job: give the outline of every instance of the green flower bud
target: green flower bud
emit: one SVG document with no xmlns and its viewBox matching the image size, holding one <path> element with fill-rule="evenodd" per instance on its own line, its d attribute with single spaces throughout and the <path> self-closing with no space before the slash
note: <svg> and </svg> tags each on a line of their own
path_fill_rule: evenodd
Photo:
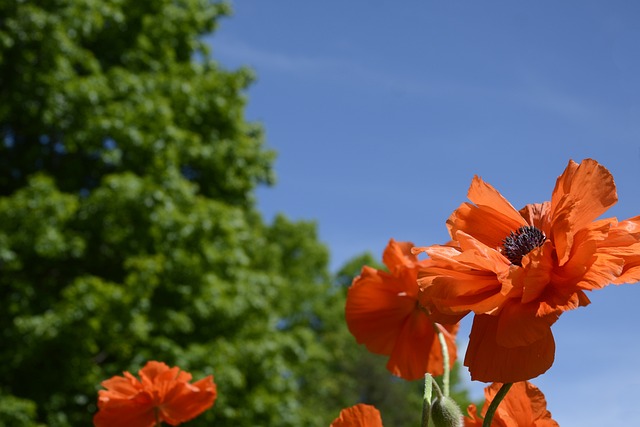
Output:
<svg viewBox="0 0 640 427">
<path fill-rule="evenodd" d="M 446 397 L 437 398 L 432 402 L 431 409 L 431 418 L 435 427 L 463 427 L 463 416 L 460 409 L 453 399 Z"/>
</svg>

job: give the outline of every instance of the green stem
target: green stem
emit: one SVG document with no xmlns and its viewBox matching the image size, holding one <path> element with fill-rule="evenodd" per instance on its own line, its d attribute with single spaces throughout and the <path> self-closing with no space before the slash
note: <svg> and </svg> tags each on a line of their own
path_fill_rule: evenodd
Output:
<svg viewBox="0 0 640 427">
<path fill-rule="evenodd" d="M 425 373 L 424 386 L 423 400 L 422 411 L 422 418 L 421 427 L 428 427 L 429 422 L 431 401 L 434 381 L 429 373 Z"/>
<path fill-rule="evenodd" d="M 444 396 L 450 396 L 450 360 L 449 355 L 448 348 L 444 334 L 440 328 L 438 324 L 434 323 L 433 327 L 437 334 L 437 336 L 441 346 L 443 358 L 443 376 L 442 380 L 443 382 Z"/>
<path fill-rule="evenodd" d="M 154 427 L 161 427 L 160 412 L 158 407 L 156 407 L 154 408 L 155 420 L 156 422 Z"/>
<path fill-rule="evenodd" d="M 428 427 L 431 409 L 431 403 L 434 389 L 438 399 L 442 400 L 444 396 L 438 384 L 432 376 L 428 372 L 425 375 L 425 381 L 423 398 L 422 419 L 422 427 Z"/>
<path fill-rule="evenodd" d="M 504 383 L 498 392 L 495 396 L 488 409 L 483 422 L 483 427 L 490 427 L 492 422 L 493 417 L 501 401 L 502 401 L 513 384 L 514 383 Z"/>
</svg>

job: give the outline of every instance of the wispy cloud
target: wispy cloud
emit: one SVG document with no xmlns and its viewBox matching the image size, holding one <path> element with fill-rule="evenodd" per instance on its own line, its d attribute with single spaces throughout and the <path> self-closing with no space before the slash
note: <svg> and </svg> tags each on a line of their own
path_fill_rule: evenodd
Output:
<svg viewBox="0 0 640 427">
<path fill-rule="evenodd" d="M 254 68 L 259 72 L 263 70 L 280 72 L 304 77 L 317 78 L 355 85 L 354 87 L 365 87 L 411 95 L 431 95 L 447 92 L 447 86 L 441 83 L 434 84 L 400 75 L 364 64 L 351 58 L 337 57 L 309 56 L 278 52 L 252 46 L 241 41 L 226 37 L 216 37 L 213 41 L 214 55 L 225 63 L 237 65 L 244 65 Z M 455 89 L 451 86 L 449 90 Z"/>
<path fill-rule="evenodd" d="M 526 107 L 574 122 L 592 123 L 597 120 L 602 123 L 615 122 L 619 112 L 607 112 L 606 108 L 592 100 L 556 87 L 528 70 L 513 70 L 517 78 L 506 83 L 499 80 L 469 83 L 448 79 L 435 75 L 427 68 L 421 70 L 419 75 L 415 74 L 408 75 L 391 67 L 383 69 L 363 62 L 351 57 L 334 57 L 292 54 L 256 47 L 239 40 L 222 36 L 216 36 L 212 44 L 214 48 L 214 56 L 224 63 L 234 66 L 248 66 L 257 70 L 258 74 L 269 71 L 288 74 L 293 76 L 349 85 L 354 88 L 392 93 L 397 95 L 435 99 L 444 104 L 453 102 L 468 106 L 492 104 L 498 108 Z"/>
<path fill-rule="evenodd" d="M 338 60 L 330 58 L 307 56 L 300 56 L 271 51 L 254 47 L 243 42 L 227 37 L 216 37 L 214 44 L 214 54 L 225 62 L 230 62 L 245 65 L 259 69 L 263 69 L 272 70 L 289 73 L 311 73 L 316 74 L 320 72 L 339 68 L 345 64 Z"/>
</svg>

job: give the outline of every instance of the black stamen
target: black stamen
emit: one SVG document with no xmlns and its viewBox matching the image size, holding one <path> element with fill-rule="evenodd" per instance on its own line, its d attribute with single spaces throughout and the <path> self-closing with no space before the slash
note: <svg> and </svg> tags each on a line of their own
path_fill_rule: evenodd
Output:
<svg viewBox="0 0 640 427">
<path fill-rule="evenodd" d="M 532 250 L 543 245 L 546 239 L 544 232 L 533 226 L 523 226 L 514 232 L 512 231 L 503 241 L 503 253 L 513 265 L 521 266 L 522 257 L 529 253 Z"/>
</svg>

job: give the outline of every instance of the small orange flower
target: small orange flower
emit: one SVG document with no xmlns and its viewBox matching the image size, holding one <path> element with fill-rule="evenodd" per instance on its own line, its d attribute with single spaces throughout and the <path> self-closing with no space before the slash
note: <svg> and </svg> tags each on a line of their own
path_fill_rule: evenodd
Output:
<svg viewBox="0 0 640 427">
<path fill-rule="evenodd" d="M 560 425 L 551 418 L 551 414 L 546 408 L 546 400 L 542 392 L 534 385 L 528 382 L 519 382 L 513 384 L 503 400 L 498 407 L 495 413 L 491 423 L 493 427 L 521 427 L 525 426 L 546 427 L 557 427 Z M 464 418 L 464 427 L 482 427 L 484 420 L 477 415 L 477 407 L 472 404 L 468 406 L 468 412 L 469 416 Z M 485 388 L 485 396 L 486 400 L 482 410 L 483 417 L 485 416 L 488 409 L 495 396 L 503 384 L 495 383 Z"/>
<path fill-rule="evenodd" d="M 330 426 L 331 427 L 383 427 L 381 416 L 379 411 L 374 406 L 363 404 L 357 404 L 357 405 L 344 409 L 340 413 L 339 417 L 334 420 Z"/>
<path fill-rule="evenodd" d="M 392 239 L 383 253 L 383 261 L 390 272 L 381 271 L 365 266 L 348 291 L 346 306 L 346 319 L 349 329 L 359 343 L 364 343 L 371 352 L 390 356 L 387 369 L 395 375 L 408 380 L 420 379 L 427 371 L 433 375 L 441 375 L 443 371 L 443 360 L 441 348 L 433 322 L 446 323 L 444 327 L 437 325 L 444 334 L 448 348 L 450 362 L 452 367 L 456 357 L 455 336 L 458 326 L 456 324 L 463 315 L 443 315 L 434 309 L 417 286 L 417 271 L 424 265 L 424 261 L 420 261 L 411 252 L 412 242 L 397 242 Z"/>
<path fill-rule="evenodd" d="M 170 368 L 162 362 L 150 361 L 139 371 L 140 381 L 128 372 L 124 372 L 124 376 L 115 376 L 101 383 L 106 390 L 99 390 L 98 406 L 99 410 L 94 417 L 94 426 L 99 427 L 152 427 L 163 421 L 174 427 L 194 418 L 212 406 L 217 396 L 216 386 L 213 382 L 213 377 L 209 376 L 192 384 L 189 382 L 192 378 L 191 374 L 182 371 L 177 367 Z"/>
<path fill-rule="evenodd" d="M 538 376 L 548 370 L 554 361 L 555 346 L 551 326 L 563 312 L 590 304 L 585 292 L 609 285 L 640 281 L 640 216 L 619 223 L 615 218 L 596 219 L 617 201 L 616 188 L 610 172 L 594 160 L 588 159 L 579 164 L 571 161 L 556 183 L 550 202 L 526 205 L 519 212 L 491 186 L 475 176 L 467 195 L 472 203 L 463 203 L 448 219 L 447 224 L 452 241 L 449 245 L 414 248 L 414 253 L 425 252 L 431 257 L 419 275 L 419 284 L 429 300 L 441 312 L 453 315 L 474 312 L 475 316 L 464 364 L 469 367 L 472 379 L 487 382 L 518 382 Z"/>
</svg>

